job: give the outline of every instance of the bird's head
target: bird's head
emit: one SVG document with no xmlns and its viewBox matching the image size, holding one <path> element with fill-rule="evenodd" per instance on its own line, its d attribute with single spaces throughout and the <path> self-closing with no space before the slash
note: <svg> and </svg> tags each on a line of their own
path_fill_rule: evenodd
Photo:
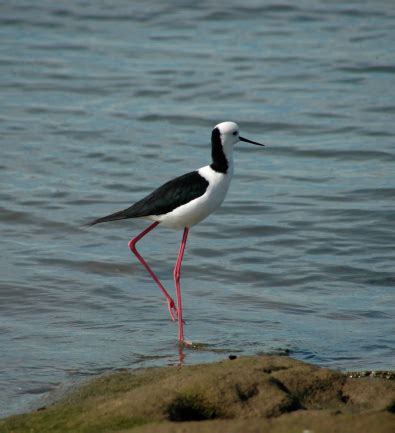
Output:
<svg viewBox="0 0 395 433">
<path fill-rule="evenodd" d="M 244 138 L 239 135 L 239 126 L 234 122 L 228 121 L 226 122 L 222 122 L 215 126 L 212 132 L 212 142 L 220 142 L 222 146 L 225 153 L 226 154 L 232 151 L 234 146 L 237 142 L 242 141 L 261 146 L 265 145 Z"/>
</svg>

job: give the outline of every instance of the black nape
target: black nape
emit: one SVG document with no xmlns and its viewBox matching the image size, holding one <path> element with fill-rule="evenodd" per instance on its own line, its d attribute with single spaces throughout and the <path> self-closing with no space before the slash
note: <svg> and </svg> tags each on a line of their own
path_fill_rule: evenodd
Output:
<svg viewBox="0 0 395 433">
<path fill-rule="evenodd" d="M 211 140 L 212 146 L 212 157 L 213 163 L 209 166 L 215 171 L 223 173 L 227 173 L 228 167 L 228 162 L 224 153 L 221 140 L 221 136 L 220 132 L 218 128 L 214 128 L 212 132 Z"/>
</svg>

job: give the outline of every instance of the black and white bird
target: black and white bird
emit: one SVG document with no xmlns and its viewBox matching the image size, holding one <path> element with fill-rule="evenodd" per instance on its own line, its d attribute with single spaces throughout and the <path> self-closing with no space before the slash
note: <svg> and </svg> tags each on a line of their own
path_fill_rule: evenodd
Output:
<svg viewBox="0 0 395 433">
<path fill-rule="evenodd" d="M 136 237 L 129 241 L 129 247 L 154 280 L 165 297 L 167 301 L 169 312 L 173 321 L 178 320 L 178 339 L 180 343 L 184 343 L 184 338 L 180 284 L 180 271 L 189 228 L 203 220 L 213 212 L 220 207 L 227 193 L 233 174 L 233 148 L 237 142 L 242 141 L 261 146 L 265 145 L 244 138 L 239 135 L 239 128 L 236 123 L 228 121 L 216 125 L 212 131 L 211 142 L 212 163 L 197 170 L 185 174 L 169 181 L 156 189 L 149 195 L 125 209 L 104 217 L 96 219 L 88 224 L 89 226 L 105 222 L 133 218 L 144 218 L 154 222 Z M 177 306 L 162 284 L 146 262 L 136 249 L 136 243 L 159 224 L 176 229 L 183 229 L 183 235 L 175 267 L 173 272 L 176 292 Z"/>
</svg>

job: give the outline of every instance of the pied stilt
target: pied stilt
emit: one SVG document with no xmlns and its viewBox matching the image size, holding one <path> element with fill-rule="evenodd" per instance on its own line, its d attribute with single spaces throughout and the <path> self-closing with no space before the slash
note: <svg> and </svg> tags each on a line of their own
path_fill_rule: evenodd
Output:
<svg viewBox="0 0 395 433">
<path fill-rule="evenodd" d="M 178 341 L 184 344 L 184 338 L 180 281 L 180 271 L 186 243 L 190 227 L 200 222 L 217 209 L 222 203 L 227 193 L 233 173 L 233 147 L 238 141 L 242 141 L 262 146 L 262 144 L 244 138 L 239 135 L 239 126 L 233 122 L 224 122 L 215 126 L 211 134 L 212 157 L 212 163 L 199 169 L 175 178 L 164 184 L 145 197 L 128 208 L 88 223 L 89 226 L 110 221 L 132 218 L 145 218 L 154 222 L 136 237 L 129 241 L 129 247 L 151 276 L 167 300 L 169 313 L 173 321 L 178 320 Z M 136 248 L 136 243 L 159 224 L 173 228 L 184 230 L 176 264 L 173 272 L 176 292 L 177 306 L 158 278 Z"/>
</svg>

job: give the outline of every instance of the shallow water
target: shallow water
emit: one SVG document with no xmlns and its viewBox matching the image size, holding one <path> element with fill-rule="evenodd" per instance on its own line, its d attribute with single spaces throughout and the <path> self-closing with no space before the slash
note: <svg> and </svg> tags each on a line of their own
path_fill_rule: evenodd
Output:
<svg viewBox="0 0 395 433">
<path fill-rule="evenodd" d="M 69 2 L 61 4 L 43 0 L 34 3 L 21 1 L 0 6 L 0 123 L 1 127 L 0 194 L 1 273 L 0 278 L 0 415 L 19 412 L 57 386 L 106 369 L 177 363 L 176 326 L 170 320 L 160 293 L 127 248 L 127 241 L 147 225 L 145 221 L 122 221 L 85 229 L 80 226 L 90 219 L 124 208 L 170 178 L 208 163 L 210 129 L 221 120 L 237 120 L 245 137 L 266 143 L 265 149 L 240 143 L 235 152 L 235 177 L 223 208 L 191 231 L 183 267 L 182 282 L 187 338 L 207 344 L 207 350 L 186 350 L 185 363 L 215 360 L 229 353 L 250 353 L 289 350 L 294 357 L 336 369 L 394 369 L 394 270 L 395 122 L 394 6 L 392 0 L 372 2 L 232 2 L 224 10 L 210 2 L 145 2 L 137 5 L 126 1 Z M 167 287 L 172 291 L 172 271 L 182 233 L 158 227 L 139 246 Z"/>
</svg>

